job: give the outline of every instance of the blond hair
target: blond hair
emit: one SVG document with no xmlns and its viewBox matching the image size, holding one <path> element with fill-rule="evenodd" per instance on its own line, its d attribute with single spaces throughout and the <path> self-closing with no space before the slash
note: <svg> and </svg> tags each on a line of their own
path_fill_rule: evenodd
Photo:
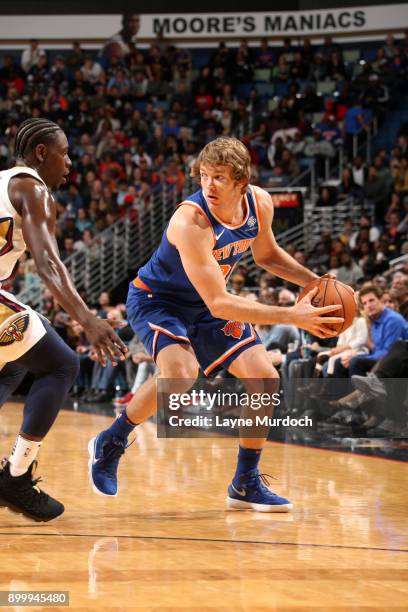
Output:
<svg viewBox="0 0 408 612">
<path fill-rule="evenodd" d="M 202 149 L 197 158 L 193 162 L 190 174 L 200 184 L 200 168 L 202 164 L 206 164 L 214 166 L 219 165 L 227 165 L 231 167 L 233 179 L 237 182 L 245 180 L 244 192 L 245 192 L 251 173 L 251 160 L 248 150 L 242 142 L 235 138 L 231 137 L 220 137 L 210 142 Z"/>
</svg>

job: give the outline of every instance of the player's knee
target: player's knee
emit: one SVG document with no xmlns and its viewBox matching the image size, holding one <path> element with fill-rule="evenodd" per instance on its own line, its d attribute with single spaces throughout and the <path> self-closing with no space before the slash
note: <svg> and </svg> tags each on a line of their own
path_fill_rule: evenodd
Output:
<svg viewBox="0 0 408 612">
<path fill-rule="evenodd" d="M 195 380 L 198 376 L 198 364 L 191 360 L 183 362 L 181 361 L 174 361 L 170 364 L 167 364 L 165 368 L 162 369 L 161 375 L 166 378 L 173 379 Z"/>
<path fill-rule="evenodd" d="M 269 384 L 272 386 L 276 386 L 280 378 L 279 374 L 275 368 L 271 365 L 265 363 L 264 365 L 260 366 L 257 370 L 256 374 L 256 378 L 259 378 L 263 380 L 265 384 Z"/>
<path fill-rule="evenodd" d="M 63 359 L 55 370 L 55 374 L 58 379 L 63 380 L 72 385 L 79 373 L 80 365 L 79 357 L 75 352 L 69 349 L 65 353 Z"/>
</svg>

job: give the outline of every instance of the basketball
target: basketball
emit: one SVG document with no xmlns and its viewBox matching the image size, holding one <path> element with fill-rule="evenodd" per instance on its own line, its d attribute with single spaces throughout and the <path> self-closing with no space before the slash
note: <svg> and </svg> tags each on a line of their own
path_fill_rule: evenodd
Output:
<svg viewBox="0 0 408 612">
<path fill-rule="evenodd" d="M 336 330 L 338 334 L 346 330 L 352 324 L 357 312 L 357 306 L 351 288 L 336 279 L 326 278 L 319 278 L 305 285 L 299 296 L 299 300 L 316 287 L 318 287 L 318 293 L 312 298 L 312 305 L 316 307 L 322 307 L 337 304 L 342 307 L 337 311 L 331 312 L 326 316 L 338 316 L 344 318 L 344 322 L 332 325 L 331 328 Z"/>
</svg>

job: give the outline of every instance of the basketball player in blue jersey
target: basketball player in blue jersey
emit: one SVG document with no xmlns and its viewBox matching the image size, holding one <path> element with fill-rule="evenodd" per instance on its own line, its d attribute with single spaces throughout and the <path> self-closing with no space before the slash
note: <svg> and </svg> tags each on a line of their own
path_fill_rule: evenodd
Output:
<svg viewBox="0 0 408 612">
<path fill-rule="evenodd" d="M 302 266 L 277 245 L 272 232 L 273 207 L 269 194 L 260 188 L 249 185 L 250 159 L 246 146 L 234 138 L 218 138 L 205 146 L 193 165 L 192 174 L 200 182 L 201 188 L 180 204 L 171 219 L 158 248 L 130 286 L 127 303 L 128 318 L 134 330 L 142 340 L 159 369 L 159 377 L 179 380 L 179 392 L 187 391 L 198 374 L 199 365 L 207 376 L 224 367 L 234 376 L 241 379 L 268 379 L 277 391 L 278 375 L 251 324 L 292 324 L 320 337 L 335 335 L 329 326 L 344 319 L 326 315 L 336 310 L 337 306 L 314 308 L 311 303 L 316 291 L 311 292 L 293 307 L 275 307 L 253 302 L 227 292 L 226 283 L 240 257 L 250 248 L 258 265 L 276 275 L 303 287 L 317 276 Z M 117 472 L 119 460 L 127 445 L 127 437 L 134 428 L 156 412 L 156 378 L 151 378 L 139 389 L 126 409 L 107 430 L 103 431 L 88 443 L 90 475 L 94 491 L 107 495 L 117 495 Z M 227 507 L 270 512 L 288 512 L 293 506 L 288 500 L 271 492 L 262 481 L 258 466 L 265 439 L 241 438 L 236 471 L 228 490 Z"/>
<path fill-rule="evenodd" d="M 19 126 L 15 139 L 16 166 L 0 173 L 0 283 L 11 276 L 20 256 L 28 249 L 32 255 L 41 278 L 61 306 L 80 323 L 104 365 L 106 358 L 123 358 L 125 347 L 108 322 L 98 319 L 92 314 L 75 289 L 66 268 L 60 259 L 55 238 L 56 214 L 56 202 L 51 192 L 65 182 L 71 167 L 67 139 L 60 126 L 46 119 L 28 119 Z M 0 288 L 0 407 L 29 371 L 34 375 L 34 381 L 26 398 L 21 428 L 9 458 L 3 461 L 0 471 L 0 504 L 39 521 L 51 520 L 64 512 L 64 505 L 38 488 L 39 479 L 34 477 L 36 458 L 44 438 L 54 422 L 79 369 L 78 357 L 62 340 L 46 319 L 27 306 L 18 301 L 16 297 Z"/>
</svg>

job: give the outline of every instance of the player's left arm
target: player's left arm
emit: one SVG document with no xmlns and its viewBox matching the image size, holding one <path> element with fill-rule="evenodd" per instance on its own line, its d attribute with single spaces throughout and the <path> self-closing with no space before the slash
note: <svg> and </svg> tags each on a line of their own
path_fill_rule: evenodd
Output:
<svg viewBox="0 0 408 612">
<path fill-rule="evenodd" d="M 264 190 L 258 187 L 254 187 L 257 198 L 261 229 L 251 246 L 254 259 L 257 265 L 277 276 L 302 287 L 319 276 L 317 275 L 300 264 L 282 248 L 278 245 L 272 232 L 273 210 L 273 204 L 270 195 Z"/>
</svg>

